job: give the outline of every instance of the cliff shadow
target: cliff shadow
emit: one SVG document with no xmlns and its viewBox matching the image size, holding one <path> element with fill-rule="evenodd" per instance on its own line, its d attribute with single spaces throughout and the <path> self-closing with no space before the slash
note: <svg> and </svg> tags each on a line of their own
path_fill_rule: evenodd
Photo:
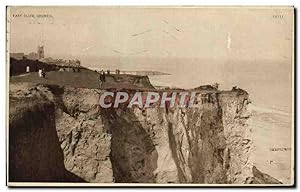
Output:
<svg viewBox="0 0 300 192">
<path fill-rule="evenodd" d="M 114 109 L 102 109 L 101 113 L 103 120 L 106 125 L 110 130 L 112 135 L 111 148 L 111 152 L 110 156 L 115 180 L 116 183 L 155 183 L 155 176 L 153 172 L 157 167 L 157 161 L 158 155 L 153 142 L 147 132 L 140 123 L 134 113 L 129 109 Z"/>
<path fill-rule="evenodd" d="M 10 113 L 9 120 L 9 182 L 85 182 L 84 180 L 65 169 L 63 152 L 60 146 L 59 140 L 56 132 L 55 121 L 55 113 L 54 104 L 48 101 L 37 102 L 34 98 L 28 99 L 25 101 L 23 100 L 19 110 L 14 111 L 14 113 Z M 13 107 L 21 102 L 14 102 Z"/>
<path fill-rule="evenodd" d="M 168 122 L 168 135 L 171 153 L 176 165 L 178 177 L 180 183 L 226 183 L 226 171 L 228 168 L 224 167 L 224 164 L 226 157 L 224 156 L 225 144 L 224 130 L 222 118 L 222 109 L 218 102 L 217 97 L 216 97 L 202 104 L 202 108 L 188 109 L 184 114 L 186 117 L 186 123 L 182 123 L 182 138 L 178 137 L 179 134 L 175 134 L 177 127 L 176 123 L 172 122 Z M 187 141 L 184 152 L 182 144 L 184 136 Z M 185 171 L 184 167 L 188 167 L 190 173 Z M 183 159 L 187 158 L 187 162 Z M 179 120 L 182 117 L 178 116 Z"/>
<path fill-rule="evenodd" d="M 188 129 L 192 131 L 188 138 L 190 142 L 191 152 L 189 158 L 189 163 L 191 168 L 191 172 L 193 180 L 193 183 L 223 184 L 227 183 L 226 175 L 227 169 L 224 165 L 227 157 L 224 156 L 224 152 L 226 147 L 224 132 L 222 109 L 223 110 L 219 103 L 218 95 L 212 96 L 210 94 L 210 97 L 202 103 L 203 108 L 201 110 L 197 109 L 187 115 L 188 121 Z"/>
</svg>

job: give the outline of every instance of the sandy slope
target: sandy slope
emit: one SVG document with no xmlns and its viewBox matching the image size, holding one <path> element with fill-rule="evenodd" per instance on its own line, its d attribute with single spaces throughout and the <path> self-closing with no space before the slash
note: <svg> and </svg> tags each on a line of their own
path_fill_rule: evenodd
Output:
<svg viewBox="0 0 300 192">
<path fill-rule="evenodd" d="M 291 167 L 293 167 L 291 163 L 292 155 L 292 119 L 292 115 L 284 112 L 261 108 L 252 106 L 252 111 L 253 115 L 250 122 L 253 128 L 254 150 L 254 159 L 255 164 L 261 171 L 271 175 L 279 180 L 284 183 L 291 183 L 292 178 L 291 173 Z"/>
</svg>

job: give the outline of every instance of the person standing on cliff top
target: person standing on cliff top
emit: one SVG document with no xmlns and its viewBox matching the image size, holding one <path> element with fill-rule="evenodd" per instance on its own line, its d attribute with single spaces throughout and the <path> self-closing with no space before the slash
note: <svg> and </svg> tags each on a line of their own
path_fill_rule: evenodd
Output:
<svg viewBox="0 0 300 192">
<path fill-rule="evenodd" d="M 44 67 L 41 71 L 42 77 L 45 78 L 46 78 L 46 73 Z"/>
<path fill-rule="evenodd" d="M 100 88 L 102 89 L 103 84 L 105 81 L 105 72 L 102 70 L 100 73 L 99 79 L 100 83 Z"/>
<path fill-rule="evenodd" d="M 30 68 L 28 64 L 26 67 L 26 73 L 29 73 L 30 72 Z"/>
<path fill-rule="evenodd" d="M 39 77 L 42 77 L 42 69 L 39 69 L 38 72 Z"/>
</svg>

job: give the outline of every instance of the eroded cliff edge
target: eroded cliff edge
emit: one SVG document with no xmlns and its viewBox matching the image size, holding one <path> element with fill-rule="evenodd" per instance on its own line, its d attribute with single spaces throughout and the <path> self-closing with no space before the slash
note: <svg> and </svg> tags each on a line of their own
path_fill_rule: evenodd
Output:
<svg viewBox="0 0 300 192">
<path fill-rule="evenodd" d="M 10 181 L 21 181 L 29 177 L 36 181 L 42 180 L 53 181 L 63 180 L 70 181 L 80 181 L 106 183 L 114 182 L 165 183 L 232 183 L 236 184 L 251 183 L 279 183 L 279 181 L 267 179 L 262 175 L 257 179 L 256 175 L 261 173 L 254 167 L 251 152 L 253 146 L 251 132 L 251 127 L 247 124 L 250 114 L 247 108 L 249 101 L 249 95 L 244 90 L 222 91 L 203 91 L 197 98 L 198 108 L 176 109 L 154 107 L 145 109 L 136 108 L 102 109 L 98 106 L 99 97 L 105 90 L 65 87 L 50 85 L 10 84 L 10 134 L 9 159 L 9 172 L 20 177 L 10 178 Z M 35 166 L 31 163 L 29 154 L 34 154 L 39 162 L 50 161 L 55 165 L 43 163 L 39 166 Z M 40 118 L 31 118 L 41 114 L 45 114 Z M 21 159 L 25 157 L 29 160 L 25 162 Z M 56 173 L 53 169 L 63 170 Z M 47 164 L 53 168 L 46 168 Z M 38 170 L 47 169 L 48 172 Z M 41 139 L 29 139 L 37 137 Z M 19 155 L 26 153 L 24 157 Z M 49 130 L 53 130 L 50 135 Z"/>
</svg>

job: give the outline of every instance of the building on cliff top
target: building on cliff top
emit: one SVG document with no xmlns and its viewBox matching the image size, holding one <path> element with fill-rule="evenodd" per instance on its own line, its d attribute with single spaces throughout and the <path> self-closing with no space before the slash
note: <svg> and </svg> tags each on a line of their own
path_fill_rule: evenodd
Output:
<svg viewBox="0 0 300 192">
<path fill-rule="evenodd" d="M 45 54 L 44 53 L 44 46 L 38 46 L 37 55 L 38 53 L 38 58 L 39 60 L 44 58 Z"/>
<path fill-rule="evenodd" d="M 79 68 L 81 68 L 81 63 L 78 59 L 70 60 L 72 59 L 67 60 L 63 59 L 58 59 L 50 57 L 45 58 L 45 54 L 44 47 L 43 45 L 37 47 L 37 52 L 32 52 L 27 55 L 26 56 L 23 52 L 17 53 L 10 53 L 10 58 L 12 58 L 18 60 L 32 60 L 36 61 L 37 60 L 51 65 L 51 64 L 59 66 L 59 70 L 62 71 L 68 71 L 79 72 Z"/>
<path fill-rule="evenodd" d="M 10 53 L 10 58 L 13 58 L 17 60 L 21 60 L 25 59 L 32 60 L 39 60 L 44 59 L 45 54 L 44 53 L 44 46 L 38 46 L 37 51 L 38 52 L 32 52 L 27 55 L 26 56 L 23 52 L 17 53 Z"/>
</svg>

